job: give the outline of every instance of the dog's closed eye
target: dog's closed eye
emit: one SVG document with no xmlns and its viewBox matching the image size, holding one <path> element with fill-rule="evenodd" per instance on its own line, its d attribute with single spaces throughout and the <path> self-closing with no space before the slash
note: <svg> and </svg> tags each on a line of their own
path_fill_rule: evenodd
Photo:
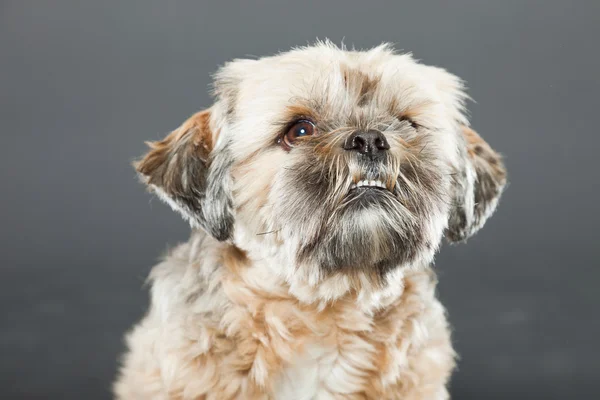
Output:
<svg viewBox="0 0 600 400">
<path fill-rule="evenodd" d="M 419 126 L 413 119 L 406 115 L 400 115 L 398 118 L 398 120 L 402 123 L 408 123 L 412 128 L 417 129 L 419 128 Z"/>
</svg>

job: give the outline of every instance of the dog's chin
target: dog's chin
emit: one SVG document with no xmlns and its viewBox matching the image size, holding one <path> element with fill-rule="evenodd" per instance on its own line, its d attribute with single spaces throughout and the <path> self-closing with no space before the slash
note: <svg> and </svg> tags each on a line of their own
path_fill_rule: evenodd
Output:
<svg viewBox="0 0 600 400">
<path fill-rule="evenodd" d="M 411 262 L 415 259 L 422 240 L 422 234 L 410 220 L 410 216 L 391 192 L 384 188 L 374 187 L 357 187 L 350 190 L 342 207 L 334 213 L 330 222 L 314 241 L 300 250 L 300 257 L 317 263 L 324 274 L 340 273 L 364 272 L 370 275 L 385 276 L 389 271 Z"/>
<path fill-rule="evenodd" d="M 347 208 L 350 209 L 356 208 L 360 210 L 366 207 L 377 207 L 386 203 L 390 200 L 394 201 L 393 195 L 386 188 L 374 187 L 368 186 L 370 187 L 359 187 L 351 189 L 348 193 L 346 197 Z"/>
</svg>

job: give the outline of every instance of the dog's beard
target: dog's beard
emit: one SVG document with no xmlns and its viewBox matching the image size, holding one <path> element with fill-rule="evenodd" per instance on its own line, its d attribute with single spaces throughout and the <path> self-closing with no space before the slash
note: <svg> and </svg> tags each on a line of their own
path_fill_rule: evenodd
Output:
<svg viewBox="0 0 600 400">
<path fill-rule="evenodd" d="M 363 271 L 381 277 L 396 267 L 411 264 L 425 253 L 432 254 L 439 242 L 443 225 L 437 228 L 438 232 L 432 232 L 431 218 L 442 218 L 445 211 L 444 180 L 435 163 L 424 154 L 417 158 L 406 153 L 401 158 L 388 154 L 381 160 L 372 161 L 354 153 L 321 154 L 317 151 L 298 151 L 291 163 L 280 171 L 273 189 L 276 219 L 281 225 L 281 233 L 285 241 L 293 241 L 299 264 L 317 265 L 322 275 L 326 276 L 338 272 L 350 272 Z M 383 182 L 387 188 L 353 186 L 360 180 Z"/>
</svg>

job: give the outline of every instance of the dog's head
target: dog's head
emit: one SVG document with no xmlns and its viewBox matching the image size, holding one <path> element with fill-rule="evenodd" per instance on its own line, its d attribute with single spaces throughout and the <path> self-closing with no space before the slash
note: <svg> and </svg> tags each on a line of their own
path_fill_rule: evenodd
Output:
<svg viewBox="0 0 600 400">
<path fill-rule="evenodd" d="M 320 277 L 360 271 L 380 277 L 393 269 L 430 262 L 444 235 L 451 241 L 462 241 L 477 231 L 494 209 L 506 180 L 501 158 L 469 127 L 463 109 L 466 96 L 460 80 L 442 69 L 421 65 L 407 55 L 395 55 L 387 45 L 363 52 L 343 50 L 325 43 L 257 60 L 236 60 L 224 66 L 215 77 L 216 102 L 212 107 L 193 116 L 161 142 L 151 143 L 151 150 L 136 166 L 149 185 L 194 225 L 202 228 L 219 240 L 232 240 L 247 251 L 278 254 L 288 272 Z"/>
</svg>

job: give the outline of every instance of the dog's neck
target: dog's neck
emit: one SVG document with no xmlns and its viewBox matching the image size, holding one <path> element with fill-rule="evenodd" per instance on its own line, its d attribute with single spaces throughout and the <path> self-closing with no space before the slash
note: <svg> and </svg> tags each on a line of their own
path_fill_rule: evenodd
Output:
<svg viewBox="0 0 600 400">
<path fill-rule="evenodd" d="M 283 256 L 276 252 L 257 254 L 246 250 L 235 243 L 218 242 L 202 232 L 195 232 L 192 236 L 192 254 L 203 260 L 204 268 L 213 271 L 220 270 L 221 279 L 235 279 L 243 287 L 256 293 L 262 293 L 266 297 L 296 298 L 300 303 L 317 307 L 322 310 L 341 300 L 354 302 L 357 308 L 368 314 L 378 312 L 396 303 L 405 291 L 407 279 L 412 279 L 416 276 L 424 276 L 431 284 L 423 288 L 433 291 L 435 284 L 435 276 L 429 265 L 407 268 L 399 268 L 377 282 L 373 281 L 367 274 L 355 274 L 351 276 L 342 273 L 323 278 L 316 282 L 304 279 L 300 276 L 287 276 L 281 271 L 290 271 L 289 265 L 282 265 L 287 262 Z"/>
</svg>

